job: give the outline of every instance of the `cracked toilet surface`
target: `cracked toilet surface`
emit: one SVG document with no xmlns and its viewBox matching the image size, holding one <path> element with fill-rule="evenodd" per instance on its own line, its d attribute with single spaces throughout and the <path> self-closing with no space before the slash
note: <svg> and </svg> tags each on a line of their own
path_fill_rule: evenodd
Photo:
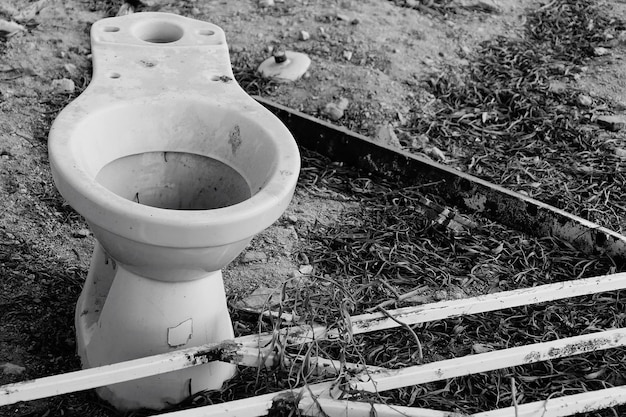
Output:
<svg viewBox="0 0 626 417">
<path fill-rule="evenodd" d="M 191 318 L 181 322 L 178 326 L 168 328 L 167 340 L 169 347 L 175 347 L 184 346 L 191 338 L 193 334 L 193 321 Z"/>
</svg>

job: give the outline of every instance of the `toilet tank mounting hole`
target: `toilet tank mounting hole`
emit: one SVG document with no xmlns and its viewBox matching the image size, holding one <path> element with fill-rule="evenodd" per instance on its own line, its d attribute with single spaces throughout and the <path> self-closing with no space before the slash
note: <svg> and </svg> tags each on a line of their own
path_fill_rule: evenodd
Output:
<svg viewBox="0 0 626 417">
<path fill-rule="evenodd" d="M 199 29 L 196 33 L 202 36 L 211 36 L 215 34 L 216 33 L 212 30 L 208 29 Z"/>
<path fill-rule="evenodd" d="M 165 21 L 152 21 L 150 22 L 146 22 L 136 26 L 133 31 L 134 35 L 138 38 L 146 42 L 153 43 L 172 43 L 177 41 L 183 37 L 184 33 L 184 29 L 180 25 Z"/>
</svg>

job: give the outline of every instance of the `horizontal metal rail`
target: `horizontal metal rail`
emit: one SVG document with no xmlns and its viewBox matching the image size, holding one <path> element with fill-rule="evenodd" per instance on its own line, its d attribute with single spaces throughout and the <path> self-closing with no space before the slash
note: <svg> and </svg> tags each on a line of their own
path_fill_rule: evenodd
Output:
<svg viewBox="0 0 626 417">
<path fill-rule="evenodd" d="M 557 300 L 618 290 L 626 288 L 626 272 L 614 274 L 560 282 L 460 299 L 432 303 L 352 316 L 350 322 L 352 334 L 359 334 L 400 327 L 401 323 L 405 325 L 412 325 L 461 316 L 481 313 Z M 297 345 L 315 340 L 339 337 L 338 330 L 333 329 L 329 330 L 323 326 L 293 326 L 281 330 L 282 335 L 288 344 Z M 261 333 L 238 338 L 237 342 L 247 346 L 259 347 L 269 345 L 277 333 Z"/>
<path fill-rule="evenodd" d="M 350 381 L 350 390 L 377 392 L 415 385 L 516 366 L 523 365 L 591 352 L 626 346 L 626 328 L 621 328 L 565 338 L 548 342 L 537 343 L 445 360 L 393 370 L 389 370 L 378 373 L 361 374 Z M 368 380 L 358 380 L 366 377 Z"/>
<path fill-rule="evenodd" d="M 159 374 L 219 360 L 247 366 L 264 366 L 279 360 L 274 355 L 271 342 L 275 337 L 284 337 L 287 344 L 301 344 L 328 337 L 337 337 L 336 332 L 320 328 L 288 328 L 281 331 L 282 335 L 274 333 L 240 337 L 232 341 L 201 346 L 130 361 L 7 385 L 0 387 L 0 405 L 4 405 L 78 391 Z M 611 291 L 626 288 L 626 273 L 613 274 L 485 295 L 466 299 L 441 302 L 369 314 L 354 316 L 350 319 L 354 334 L 366 333 L 399 326 L 398 320 L 409 325 L 453 317 L 590 294 Z M 623 335 L 617 330 L 592 334 L 552 342 L 496 351 L 472 356 L 471 365 L 463 365 L 467 358 L 460 358 L 407 368 L 396 371 L 388 371 L 378 367 L 368 367 L 357 374 L 372 379 L 364 381 L 353 380 L 354 388 L 370 390 L 374 389 L 381 390 L 409 381 L 411 385 L 438 380 L 439 376 L 450 377 L 495 369 L 493 364 L 500 364 L 504 367 L 530 362 L 531 358 L 542 360 L 594 350 L 598 350 L 623 345 Z M 321 358 L 312 358 L 312 364 L 331 374 L 333 369 L 340 368 L 337 362 Z M 355 370 L 360 370 L 357 364 L 347 364 Z M 565 349 L 568 343 L 574 343 L 574 347 Z M 303 359 L 296 357 L 291 360 Z"/>
<path fill-rule="evenodd" d="M 261 97 L 254 97 L 257 101 L 274 113 L 289 129 L 300 146 L 317 152 L 337 162 L 342 162 L 368 173 L 393 179 L 405 185 L 432 184 L 432 193 L 444 199 L 447 204 L 479 213 L 501 224 L 539 236 L 556 236 L 571 243 L 586 253 L 603 253 L 626 260 L 626 237 L 582 218 L 534 199 L 428 159 L 405 151 L 375 142 L 369 138 Z"/>
<path fill-rule="evenodd" d="M 241 346 L 231 341 L 216 343 L 123 362 L 62 374 L 0 386 L 0 406 L 75 392 L 164 373 L 195 366 L 241 354 L 237 349 Z"/>
<path fill-rule="evenodd" d="M 307 416 L 365 416 L 366 410 L 384 413 L 374 415 L 395 416 L 403 415 L 426 417 L 453 417 L 461 414 L 416 408 L 332 400 L 333 394 L 364 391 L 373 393 L 504 368 L 613 348 L 626 345 L 626 329 L 622 328 L 567 338 L 549 342 L 528 345 L 430 363 L 392 371 L 388 370 L 379 373 L 359 374 L 345 381 L 319 383 L 293 390 L 289 390 L 225 403 L 165 414 L 166 417 L 216 417 L 220 416 L 255 417 L 267 415 L 277 400 L 292 399 L 294 406 L 298 406 Z M 564 416 L 626 403 L 626 385 L 614 388 L 567 396 L 476 414 L 477 417 L 532 416 Z"/>
<path fill-rule="evenodd" d="M 579 413 L 590 412 L 619 405 L 626 404 L 626 386 L 619 386 L 610 388 L 548 399 L 542 401 L 538 401 L 486 412 L 475 413 L 470 417 L 557 417 L 568 416 Z"/>
<path fill-rule="evenodd" d="M 347 400 L 340 400 L 322 397 L 314 398 L 309 392 L 295 391 L 290 393 L 292 397 L 302 395 L 296 404 L 303 415 L 315 417 L 370 417 L 374 415 L 378 417 L 530 417 L 562 417 L 584 412 L 589 412 L 626 403 L 626 386 L 616 387 L 543 400 L 469 415 L 465 414 L 420 408 Z M 272 408 L 276 398 L 283 398 L 286 394 L 268 394 L 253 402 L 248 400 L 238 400 L 235 405 L 231 403 L 205 407 L 170 413 L 162 414 L 163 417 L 258 417 L 266 414 Z"/>
</svg>

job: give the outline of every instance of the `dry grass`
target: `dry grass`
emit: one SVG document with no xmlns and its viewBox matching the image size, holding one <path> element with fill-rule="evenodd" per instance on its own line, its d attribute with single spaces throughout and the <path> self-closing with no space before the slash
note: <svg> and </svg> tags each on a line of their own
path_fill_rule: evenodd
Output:
<svg viewBox="0 0 626 417">
<path fill-rule="evenodd" d="M 437 99 L 432 109 L 417 109 L 413 128 L 405 132 L 408 138 L 424 135 L 440 149 L 457 150 L 453 164 L 474 174 L 525 193 L 619 231 L 625 231 L 621 201 L 625 201 L 626 178 L 612 147 L 593 122 L 598 114 L 611 112 L 612 103 L 594 96 L 592 108 L 579 104 L 577 89 L 553 90 L 551 82 L 573 80 L 593 54 L 593 48 L 613 38 L 624 26 L 591 1 L 557 0 L 529 13 L 525 36 L 520 39 L 499 38 L 485 43 L 474 53 L 465 74 L 454 70 L 429 80 L 430 90 Z M 392 300 L 389 307 L 453 297 L 518 288 L 620 271 L 625 266 L 607 257 L 593 257 L 580 253 L 568 243 L 549 237 L 535 238 L 483 218 L 472 218 L 478 226 L 469 233 L 453 234 L 416 213 L 415 207 L 428 189 L 406 188 L 363 177 L 309 154 L 301 178 L 301 186 L 315 193 L 325 189 L 337 198 L 360 201 L 357 209 L 346 211 L 335 224 L 310 229 L 305 254 L 317 268 L 309 281 L 285 292 L 281 308 L 308 323 L 320 323 L 346 330 L 345 317 L 373 309 L 383 300 Z M 339 360 L 394 368 L 471 354 L 475 345 L 498 349 L 545 341 L 626 325 L 621 291 L 434 322 L 426 325 L 356 336 L 345 330 L 341 340 L 320 341 L 310 348 L 313 353 Z M 470 413 L 542 399 L 624 384 L 624 348 L 583 355 L 371 395 L 357 394 L 355 398 Z M 262 370 L 250 391 L 267 392 L 318 380 L 305 369 L 281 369 L 274 378 Z M 623 406 L 589 415 L 621 415 Z M 431 6 L 444 10 L 447 2 L 436 2 Z M 395 303 L 409 292 L 413 297 Z"/>
<path fill-rule="evenodd" d="M 306 152 L 300 186 L 309 192 L 361 202 L 331 225 L 315 224 L 309 231 L 303 253 L 315 267 L 313 275 L 294 286 L 285 286 L 280 308 L 311 324 L 320 323 L 342 330 L 342 337 L 286 350 L 283 355 L 317 355 L 339 360 L 396 368 L 470 354 L 477 344 L 499 349 L 550 340 L 626 325 L 626 308 L 621 291 L 441 321 L 366 335 L 351 335 L 345 317 L 370 310 L 390 299 L 385 308 L 523 287 L 625 270 L 624 265 L 609 258 L 585 255 L 561 240 L 532 237 L 482 217 L 471 217 L 476 226 L 470 233 L 453 233 L 416 213 L 415 207 L 423 196 L 436 201 L 426 187 L 405 187 L 366 177 Z M 524 39 L 499 38 L 479 46 L 464 74 L 456 70 L 428 80 L 436 101 L 427 111 L 416 108 L 414 122 L 404 138 L 427 137 L 431 144 L 456 153 L 452 163 L 466 171 L 533 196 L 622 232 L 626 229 L 624 208 L 619 203 L 626 200 L 626 177 L 611 146 L 598 132 L 592 119 L 601 112 L 611 113 L 611 102 L 595 97 L 593 109 L 578 104 L 578 90 L 551 91 L 550 81 L 574 78 L 596 47 L 624 27 L 591 1 L 556 0 L 529 14 Z M 24 364 L 39 376 L 77 368 L 71 334 L 58 329 L 69 329 L 83 271 L 30 251 L 28 245 L 0 230 L 0 273 L 4 278 L 0 304 L 3 320 L 10 320 L 16 331 L 0 339 L 29 349 L 38 364 Z M 625 349 L 611 350 L 390 391 L 375 395 L 356 393 L 357 399 L 470 413 L 513 405 L 512 378 L 515 382 L 515 402 L 523 403 L 553 395 L 560 396 L 626 383 Z M 219 392 L 202 393 L 193 397 L 181 408 L 226 401 L 303 385 L 326 378 L 305 367 L 290 365 L 267 370 L 244 369 Z M 115 415 L 90 394 L 73 394 L 22 408 L 22 415 Z M 257 79 L 249 62 L 235 62 L 237 79 L 251 94 L 266 94 L 273 85 Z M 276 329 L 281 323 L 233 312 L 233 317 L 247 333 Z M 434 1 L 430 8 L 443 16 L 450 2 Z M 592 415 L 612 416 L 625 414 L 623 406 Z M 38 281 L 36 295 L 25 283 Z M 59 211 L 70 216 L 74 213 L 59 203 Z M 65 102 L 47 104 L 61 108 Z"/>
</svg>

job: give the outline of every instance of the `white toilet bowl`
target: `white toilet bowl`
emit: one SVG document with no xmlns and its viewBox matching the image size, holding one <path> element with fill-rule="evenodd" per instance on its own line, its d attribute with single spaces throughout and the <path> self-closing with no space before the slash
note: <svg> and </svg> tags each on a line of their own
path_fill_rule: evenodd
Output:
<svg viewBox="0 0 626 417">
<path fill-rule="evenodd" d="M 294 192 L 300 165 L 299 153 L 293 137 L 278 119 L 246 94 L 234 80 L 223 30 L 212 24 L 165 13 L 141 13 L 97 21 L 92 28 L 93 79 L 87 89 L 60 113 L 49 131 L 49 158 L 56 186 L 68 203 L 85 218 L 97 240 L 88 276 L 76 308 L 77 347 L 84 367 L 93 367 L 232 338 L 233 334 L 220 270 L 240 253 L 253 236 L 272 224 L 284 212 Z M 205 365 L 102 388 L 97 393 L 119 409 L 164 408 L 202 390 L 217 389 L 236 372 L 233 364 L 215 362 Z"/>
</svg>

